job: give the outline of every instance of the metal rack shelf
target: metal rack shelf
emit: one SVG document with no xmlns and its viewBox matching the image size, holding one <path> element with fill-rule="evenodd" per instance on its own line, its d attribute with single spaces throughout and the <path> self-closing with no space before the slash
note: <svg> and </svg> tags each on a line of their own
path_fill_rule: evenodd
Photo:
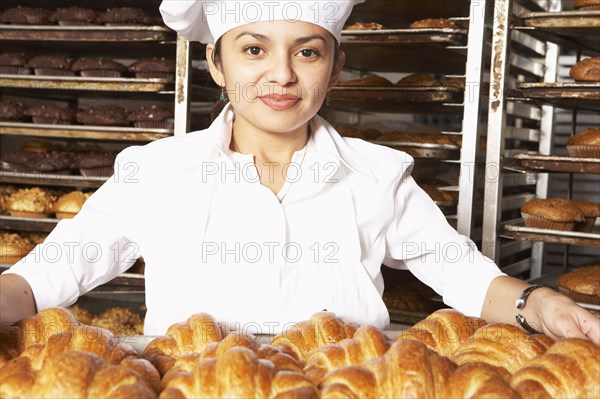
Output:
<svg viewBox="0 0 600 399">
<path fill-rule="evenodd" d="M 573 245 L 588 247 L 600 248 L 600 233 L 597 232 L 589 233 L 570 231 L 564 231 L 527 227 L 520 223 L 511 224 L 507 222 L 504 226 L 506 236 L 517 239 L 550 243 Z"/>
<path fill-rule="evenodd" d="M 38 218 L 40 219 L 8 216 L 4 215 L 0 215 L 0 228 L 3 229 L 16 230 L 40 232 L 44 232 L 48 233 L 53 230 L 58 222 L 58 219 L 44 218 Z"/>
<path fill-rule="evenodd" d="M 387 141 L 379 141 L 375 140 L 371 143 L 385 146 L 403 151 L 416 158 L 432 158 L 448 160 L 449 159 L 458 159 L 460 156 L 460 147 L 456 145 L 440 144 L 418 143 Z"/>
<path fill-rule="evenodd" d="M 98 188 L 110 178 L 102 177 L 87 177 L 75 175 L 43 174 L 45 173 L 26 173 L 16 172 L 0 171 L 0 182 L 3 184 L 24 184 L 50 186 L 76 187 L 85 188 Z"/>
<path fill-rule="evenodd" d="M 95 140 L 134 141 L 151 141 L 170 136 L 172 135 L 172 129 L 148 129 L 125 127 L 117 127 L 70 125 L 53 125 L 26 123 L 18 123 L 0 122 L 0 135 L 55 138 L 74 138 L 78 139 Z"/>
<path fill-rule="evenodd" d="M 56 90 L 100 91 L 149 92 L 155 92 L 173 90 L 173 83 L 166 79 L 115 78 L 56 76 L 26 75 L 8 75 L 4 74 L 0 76 L 0 86 L 5 88 Z"/>
<path fill-rule="evenodd" d="M 560 82 L 543 82 L 539 83 L 517 83 L 517 89 L 511 92 L 509 99 L 519 101 L 527 101 L 531 99 L 563 108 L 573 108 L 594 111 L 600 110 L 600 83 Z"/>
<path fill-rule="evenodd" d="M 22 25 L 0 24 L 0 40 L 54 41 L 115 42 L 146 41 L 175 41 L 176 37 L 175 33 L 166 27 L 160 26 L 71 26 L 45 25 Z"/>
<path fill-rule="evenodd" d="M 571 173 L 587 173 L 600 174 L 600 159 L 562 156 L 553 156 L 534 154 L 517 154 L 510 158 L 504 159 L 503 167 L 508 169 L 520 171 L 558 172 Z"/>
</svg>

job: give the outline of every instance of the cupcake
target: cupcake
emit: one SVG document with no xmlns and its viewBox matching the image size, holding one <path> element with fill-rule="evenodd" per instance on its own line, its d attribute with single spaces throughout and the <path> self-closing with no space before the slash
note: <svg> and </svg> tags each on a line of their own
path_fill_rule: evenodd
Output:
<svg viewBox="0 0 600 399">
<path fill-rule="evenodd" d="M 567 151 L 570 156 L 577 157 L 600 158 L 600 128 L 587 128 L 582 131 L 577 133 L 570 137 L 566 144 Z"/>
<path fill-rule="evenodd" d="M 117 153 L 89 153 L 87 154 L 79 154 L 75 163 L 82 175 L 86 177 L 111 177 L 114 171 L 114 164 Z"/>
<path fill-rule="evenodd" d="M 77 112 L 76 117 L 77 121 L 85 125 L 119 126 L 128 126 L 128 113 L 124 108 L 114 105 L 100 105 L 102 106 L 90 107 L 81 111 Z"/>
<path fill-rule="evenodd" d="M 585 217 L 585 221 L 577 223 L 575 227 L 575 231 L 587 232 L 591 232 L 593 229 L 596 219 L 596 218 L 600 216 L 600 204 L 589 201 L 577 199 L 573 199 L 569 202 L 578 208 L 583 213 Z"/>
<path fill-rule="evenodd" d="M 58 151 L 54 151 L 43 153 L 17 151 L 2 153 L 2 164 L 3 168 L 10 171 L 28 173 L 41 173 L 64 174 L 69 174 L 71 168 L 72 158 L 70 154 Z"/>
<path fill-rule="evenodd" d="M 6 207 L 11 216 L 34 218 L 43 218 L 48 217 L 52 209 L 52 197 L 45 191 L 37 187 L 32 188 L 21 189 L 11 195 L 8 200 Z"/>
<path fill-rule="evenodd" d="M 4 184 L 0 186 L 0 213 L 2 213 L 6 210 L 6 206 L 8 199 L 11 195 L 17 191 L 17 190 L 16 186 Z"/>
<path fill-rule="evenodd" d="M 22 122 L 25 118 L 24 112 L 25 108 L 23 104 L 19 102 L 5 101 L 0 101 L 0 121 L 7 122 Z"/>
<path fill-rule="evenodd" d="M 128 120 L 132 122 L 136 128 L 158 128 L 169 129 L 173 128 L 174 122 L 173 117 L 173 113 L 170 109 L 155 105 L 148 107 L 143 106 L 129 113 Z"/>
<path fill-rule="evenodd" d="M 30 240 L 15 233 L 0 233 L 0 263 L 5 264 L 13 265 L 28 254 L 35 246 Z"/>
<path fill-rule="evenodd" d="M 556 282 L 558 288 L 560 292 L 577 302 L 600 305 L 600 264 L 591 266 L 579 268 L 569 272 L 559 277 Z"/>
<path fill-rule="evenodd" d="M 81 26 L 94 24 L 97 17 L 97 11 L 87 8 L 75 7 L 58 8 L 49 16 L 49 20 L 57 23 L 62 26 Z"/>
<path fill-rule="evenodd" d="M 113 8 L 99 14 L 97 18 L 97 22 L 111 26 L 118 25 L 151 25 L 155 23 L 155 20 L 144 11 L 142 9 L 129 7 L 116 7 L 118 8 Z"/>
<path fill-rule="evenodd" d="M 592 57 L 580 61 L 571 67 L 569 75 L 577 82 L 600 82 L 600 57 Z"/>
<path fill-rule="evenodd" d="M 174 80 L 176 64 L 174 59 L 167 59 L 163 57 L 154 57 L 150 58 L 145 58 L 139 59 L 130 65 L 129 64 L 128 70 L 132 73 L 134 73 L 136 77 L 145 79 L 150 78 L 156 78 L 170 80 Z"/>
<path fill-rule="evenodd" d="M 26 67 L 28 59 L 24 53 L 16 53 L 12 52 L 10 53 L 0 53 L 0 74 L 9 74 L 26 75 L 31 74 L 31 69 Z"/>
<path fill-rule="evenodd" d="M 76 72 L 85 77 L 107 77 L 112 78 L 117 77 L 121 77 L 123 73 L 127 71 L 127 68 L 122 64 L 111 59 L 100 57 L 95 57 L 87 58 L 83 57 L 76 60 L 71 66 L 71 71 Z"/>
<path fill-rule="evenodd" d="M 567 231 L 573 231 L 576 223 L 585 221 L 585 216 L 577 207 L 571 204 L 569 200 L 563 199 L 549 198 L 551 199 L 533 199 L 524 204 L 521 208 L 521 212 L 525 226 L 530 227 L 556 230 Z"/>
<path fill-rule="evenodd" d="M 30 106 L 24 110 L 24 114 L 31 117 L 33 122 L 38 124 L 67 125 L 73 121 L 75 112 L 71 109 L 69 107 L 50 103 L 46 104 L 42 104 Z"/>
<path fill-rule="evenodd" d="M 89 196 L 88 194 L 85 194 L 80 191 L 74 191 L 60 197 L 53 205 L 53 211 L 55 214 L 57 219 L 73 218 L 81 209 L 83 205 Z"/>
<path fill-rule="evenodd" d="M 25 238 L 29 239 L 34 245 L 38 245 L 43 243 L 47 237 L 48 235 L 47 233 L 29 232 L 25 234 Z"/>
<path fill-rule="evenodd" d="M 36 75 L 63 76 L 73 76 L 76 74 L 69 69 L 73 61 L 71 58 L 60 55 L 39 55 L 33 57 L 28 61 L 27 66 L 34 69 Z"/>
<path fill-rule="evenodd" d="M 17 6 L 17 7 L 8 8 L 0 14 L 0 23 L 13 24 L 38 25 L 48 24 L 50 12 L 47 10 L 39 8 Z"/>
<path fill-rule="evenodd" d="M 76 304 L 67 308 L 80 323 L 88 325 L 91 325 L 92 322 L 94 317 L 87 309 L 77 304 Z"/>
</svg>

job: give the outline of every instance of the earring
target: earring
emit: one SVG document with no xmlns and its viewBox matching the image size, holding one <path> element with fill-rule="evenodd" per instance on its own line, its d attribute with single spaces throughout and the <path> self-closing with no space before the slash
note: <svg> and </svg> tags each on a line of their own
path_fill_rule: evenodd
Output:
<svg viewBox="0 0 600 399">
<path fill-rule="evenodd" d="M 326 106 L 329 106 L 330 104 L 330 100 L 329 96 L 326 96 L 325 103 Z"/>
<path fill-rule="evenodd" d="M 220 101 L 224 102 L 225 100 L 225 91 L 224 87 L 221 87 L 221 93 L 219 99 Z"/>
</svg>

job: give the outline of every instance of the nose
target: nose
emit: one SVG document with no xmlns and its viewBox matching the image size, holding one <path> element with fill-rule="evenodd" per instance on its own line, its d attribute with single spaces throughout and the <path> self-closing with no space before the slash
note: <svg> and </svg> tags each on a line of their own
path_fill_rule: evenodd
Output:
<svg viewBox="0 0 600 399">
<path fill-rule="evenodd" d="M 285 87 L 296 81 L 296 75 L 294 71 L 292 56 L 286 53 L 281 52 L 272 58 L 265 76 L 266 80 L 271 84 L 275 83 L 281 87 Z"/>
</svg>

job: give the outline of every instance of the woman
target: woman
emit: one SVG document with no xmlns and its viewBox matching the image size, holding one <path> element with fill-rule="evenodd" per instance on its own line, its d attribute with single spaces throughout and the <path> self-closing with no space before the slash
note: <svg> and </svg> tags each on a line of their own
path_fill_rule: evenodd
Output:
<svg viewBox="0 0 600 399">
<path fill-rule="evenodd" d="M 390 320 L 381 298 L 383 287 L 381 264 L 408 269 L 443 296 L 445 302 L 465 313 L 498 322 L 514 323 L 517 313 L 524 328 L 534 328 L 554 338 L 587 337 L 600 345 L 600 321 L 566 297 L 544 287 L 530 287 L 527 283 L 504 275 L 492 262 L 481 255 L 470 240 L 452 229 L 436 206 L 409 175 L 414 161 L 407 154 L 355 139 L 344 139 L 325 121 L 316 114 L 341 72 L 345 55 L 338 49 L 341 29 L 354 4 L 363 0 L 314 2 L 164 1 L 160 9 L 167 24 L 191 39 L 208 43 L 206 52 L 211 74 L 231 100 L 209 129 L 124 150 L 117 159 L 114 176 L 90 198 L 75 219 L 62 221 L 41 246 L 1 277 L 2 321 L 8 323 L 50 306 L 72 304 L 78 296 L 126 270 L 142 254 L 146 262 L 146 335 L 162 334 L 172 324 L 203 310 L 234 328 L 261 333 L 276 333 L 324 308 L 347 320 L 384 328 Z M 515 309 L 515 301 L 522 296 L 526 305 Z"/>
</svg>

